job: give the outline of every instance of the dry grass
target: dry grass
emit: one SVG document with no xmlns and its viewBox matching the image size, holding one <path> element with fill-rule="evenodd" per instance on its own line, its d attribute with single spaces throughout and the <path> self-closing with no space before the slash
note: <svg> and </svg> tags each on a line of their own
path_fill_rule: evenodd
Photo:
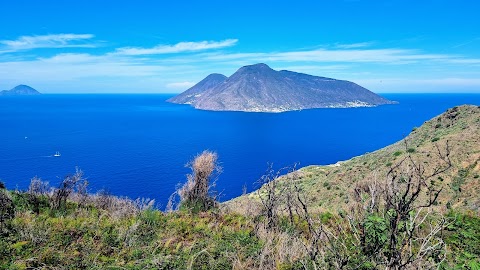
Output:
<svg viewBox="0 0 480 270">
<path fill-rule="evenodd" d="M 191 168 L 192 172 L 187 177 L 187 182 L 178 191 L 181 206 L 196 209 L 202 211 L 208 210 L 217 204 L 216 198 L 216 194 L 213 194 L 212 189 L 215 185 L 216 176 L 221 172 L 221 168 L 218 164 L 218 157 L 217 153 L 206 150 L 196 156 L 191 162 L 187 163 L 187 166 Z"/>
</svg>

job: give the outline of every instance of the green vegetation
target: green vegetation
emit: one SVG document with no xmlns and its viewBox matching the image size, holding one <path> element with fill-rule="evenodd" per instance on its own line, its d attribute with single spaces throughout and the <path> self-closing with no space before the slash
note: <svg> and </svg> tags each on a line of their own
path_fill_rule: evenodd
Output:
<svg viewBox="0 0 480 270">
<path fill-rule="evenodd" d="M 158 210 L 150 200 L 134 200 L 116 197 L 103 192 L 91 195 L 86 192 L 88 183 L 80 170 L 65 178 L 57 188 L 51 188 L 39 178 L 33 178 L 27 191 L 8 191 L 0 181 L 0 269 L 435 269 L 480 269 L 480 259 L 479 173 L 480 155 L 479 143 L 480 107 L 462 106 L 450 110 L 419 128 L 404 141 L 372 153 L 330 166 L 312 166 L 300 169 L 275 172 L 271 168 L 259 180 L 263 185 L 259 190 L 226 203 L 218 203 L 211 182 L 220 171 L 215 152 L 203 152 L 188 164 L 192 171 L 185 184 L 177 193 L 179 200 L 177 204 L 172 198 L 165 212 Z"/>
<path fill-rule="evenodd" d="M 445 268 L 462 269 L 480 269 L 480 217 L 472 213 L 465 213 L 451 212 L 447 215 L 451 221 L 445 232 L 445 241 L 451 252 L 449 255 L 449 263 L 445 263 Z"/>
<path fill-rule="evenodd" d="M 451 210 L 444 218 L 440 215 L 419 215 L 416 229 L 409 221 L 415 214 L 411 210 L 403 217 L 384 201 L 375 207 L 371 208 L 370 199 L 365 193 L 357 203 L 369 207 L 361 209 L 379 208 L 373 211 L 349 211 L 310 213 L 293 181 L 292 186 L 278 186 L 263 195 L 266 204 L 251 215 L 236 214 L 222 206 L 196 213 L 186 210 L 165 213 L 144 204 L 131 205 L 132 201 L 107 195 L 87 195 L 87 203 L 80 204 L 75 196 L 68 200 L 63 209 L 53 209 L 51 195 L 35 195 L 38 202 L 38 212 L 31 193 L 1 190 L 1 194 L 12 203 L 14 214 L 2 220 L 2 228 L 0 242 L 0 269 L 215 269 L 337 269 L 342 265 L 346 269 L 384 269 L 392 250 L 403 250 L 402 245 L 390 246 L 392 235 L 401 236 L 413 227 L 414 246 L 425 244 L 434 251 L 412 261 L 409 265 L 421 268 L 436 265 L 441 269 L 476 269 L 480 264 L 480 217 L 475 214 Z M 268 204 L 288 199 L 278 192 L 288 189 L 293 193 L 290 207 L 294 213 L 290 216 L 280 203 Z M 444 229 L 432 235 L 431 226 Z M 431 242 L 419 241 L 428 235 L 433 237 Z M 397 219 L 401 221 L 392 228 L 392 221 Z M 445 243 L 435 248 L 434 243 Z M 327 235 L 336 237 L 328 240 Z"/>
<path fill-rule="evenodd" d="M 64 210 L 55 210 L 48 207 L 41 207 L 38 214 L 34 214 L 34 206 L 29 203 L 29 195 L 25 193 L 8 192 L 15 205 L 15 216 L 3 223 L 8 228 L 3 230 L 0 240 L 0 269 L 23 269 L 57 267 L 64 269 L 104 269 L 110 266 L 114 269 L 185 269 L 189 264 L 195 269 L 231 269 L 233 261 L 229 256 L 239 256 L 239 260 L 248 262 L 255 259 L 261 248 L 261 242 L 253 235 L 253 224 L 246 218 L 236 214 L 218 214 L 211 212 L 203 212 L 200 216 L 183 211 L 172 213 L 164 213 L 150 208 L 125 215 L 111 209 L 101 209 L 93 205 L 82 206 L 70 201 Z M 48 202 L 48 198 L 41 196 L 40 200 Z"/>
</svg>

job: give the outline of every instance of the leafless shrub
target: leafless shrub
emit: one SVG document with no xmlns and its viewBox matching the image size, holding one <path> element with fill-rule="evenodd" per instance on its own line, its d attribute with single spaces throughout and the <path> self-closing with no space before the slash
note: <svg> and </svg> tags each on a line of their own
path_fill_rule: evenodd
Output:
<svg viewBox="0 0 480 270">
<path fill-rule="evenodd" d="M 450 169 L 452 165 L 449 157 L 450 149 L 447 140 L 444 151 L 436 144 L 437 155 L 440 162 L 434 165 L 418 161 L 410 151 L 406 151 L 408 154 L 396 164 L 391 167 L 383 181 L 378 180 L 375 172 L 369 181 L 358 183 L 354 189 L 355 204 L 351 208 L 347 216 L 349 223 L 349 230 L 353 233 L 353 238 L 342 237 L 350 246 L 354 246 L 363 253 L 365 259 L 387 269 L 430 269 L 435 268 L 445 259 L 446 247 L 441 237 L 441 232 L 448 224 L 448 220 L 440 213 L 434 213 L 432 207 L 436 204 L 443 187 L 436 184 L 434 178 Z M 331 243 L 332 255 L 338 257 L 344 257 L 345 254 L 338 243 Z M 405 141 L 405 150 L 409 149 L 407 141 Z M 337 235 L 346 229 L 337 231 Z"/>
<path fill-rule="evenodd" d="M 48 182 L 46 182 L 42 181 L 39 177 L 36 176 L 31 179 L 28 191 L 29 194 L 38 196 L 47 195 L 48 195 L 50 191 L 50 187 Z"/>
<path fill-rule="evenodd" d="M 436 144 L 437 154 L 442 163 L 432 168 L 427 168 L 410 154 L 396 165 L 391 168 L 387 175 L 384 191 L 384 216 L 388 216 L 390 231 L 388 235 L 386 265 L 390 269 L 397 269 L 419 264 L 424 265 L 426 256 L 438 256 L 436 263 L 443 261 L 445 244 L 438 233 L 447 225 L 447 220 L 441 216 L 437 218 L 429 217 L 432 212 L 430 207 L 436 203 L 443 186 L 437 186 L 432 179 L 451 168 L 452 164 L 449 157 L 450 149 L 447 140 L 444 152 Z M 425 195 L 425 201 L 421 200 L 421 195 Z M 421 226 L 425 226 L 426 230 L 419 230 Z"/>
<path fill-rule="evenodd" d="M 110 194 L 107 190 L 102 189 L 95 194 L 90 197 L 90 200 L 97 208 L 105 210 L 111 209 L 114 204 L 114 196 Z"/>
<path fill-rule="evenodd" d="M 357 183 L 353 190 L 354 201 L 348 211 L 330 216 L 324 220 L 310 211 L 307 197 L 297 181 L 298 176 L 295 172 L 279 177 L 284 173 L 274 171 L 270 168 L 260 180 L 263 185 L 257 192 L 262 208 L 260 215 L 255 218 L 257 236 L 265 242 L 264 248 L 260 256 L 262 268 L 297 259 L 307 268 L 317 269 L 322 268 L 348 269 L 359 267 L 365 263 L 387 269 L 427 269 L 436 268 L 445 258 L 446 248 L 440 234 L 449 221 L 439 213 L 435 213 L 432 207 L 437 203 L 442 187 L 435 184 L 434 178 L 451 168 L 449 142 L 443 148 L 436 146 L 439 163 L 430 164 L 417 160 L 412 151 L 406 151 L 406 156 L 391 168 L 385 176 L 379 176 L 373 171 L 371 179 Z M 300 251 L 290 253 L 298 256 L 280 256 L 276 252 L 282 244 L 279 237 L 286 233 L 291 242 L 283 242 L 293 250 L 298 250 L 299 243 L 304 248 Z M 289 220 L 290 229 L 285 229 L 285 220 Z M 409 149 L 405 142 L 405 150 Z"/>
<path fill-rule="evenodd" d="M 51 189 L 50 188 L 48 182 L 43 182 L 40 177 L 35 176 L 31 180 L 28 191 L 27 190 L 27 195 L 29 203 L 32 207 L 33 212 L 37 214 L 39 214 L 40 210 L 41 197 L 44 196 L 49 197 Z"/>
<path fill-rule="evenodd" d="M 91 195 L 87 195 L 86 203 L 94 205 L 97 208 L 105 210 L 113 217 L 119 218 L 136 215 L 143 211 L 154 207 L 156 201 L 151 199 L 145 198 L 138 198 L 134 200 L 124 197 L 120 197 L 112 195 L 105 190 L 101 190 L 96 194 Z"/>
<path fill-rule="evenodd" d="M 73 192 L 77 191 L 79 186 L 85 185 L 86 180 L 83 176 L 83 171 L 76 167 L 76 171 L 73 175 L 65 177 L 56 190 L 55 188 L 52 198 L 52 203 L 51 205 L 53 209 L 59 209 L 65 207 L 68 198 Z"/>
<path fill-rule="evenodd" d="M 89 182 L 85 179 L 82 180 L 84 181 L 80 181 L 78 182 L 74 191 L 74 194 L 77 198 L 77 202 L 81 207 L 86 205 L 88 201 L 88 195 L 89 197 L 88 190 L 88 186 Z"/>
<path fill-rule="evenodd" d="M 27 192 L 29 202 L 33 207 L 35 213 L 39 213 L 40 196 L 47 196 L 50 200 L 50 207 L 55 210 L 62 209 L 66 206 L 67 201 L 71 201 L 81 207 L 92 205 L 96 208 L 106 210 L 111 216 L 120 218 L 122 217 L 135 215 L 147 209 L 154 207 L 155 201 L 147 198 L 139 198 L 134 200 L 124 197 L 120 197 L 109 194 L 106 190 L 102 190 L 95 194 L 88 194 L 88 181 L 83 177 L 83 173 L 80 169 L 76 168 L 76 172 L 72 175 L 66 176 L 60 184 L 58 188 L 54 189 L 49 188 L 48 182 L 43 182 L 40 178 L 36 177 L 32 178 L 29 188 Z"/>
<path fill-rule="evenodd" d="M 216 178 L 221 171 L 221 168 L 218 163 L 218 155 L 214 152 L 206 150 L 195 157 L 193 161 L 186 164 L 193 171 L 187 175 L 187 183 L 184 184 L 178 192 L 181 206 L 201 211 L 207 210 L 217 205 L 216 195 L 212 193 L 211 188 L 215 186 L 215 182 Z"/>
<path fill-rule="evenodd" d="M 303 191 L 298 185 L 299 174 L 295 169 L 296 165 L 275 171 L 270 164 L 266 173 L 260 178 L 259 182 L 263 183 L 262 188 L 256 192 L 261 202 L 261 208 L 260 215 L 255 218 L 256 232 L 257 236 L 265 241 L 260 257 L 260 264 L 262 269 L 273 269 L 280 263 L 290 263 L 298 260 L 302 262 L 306 269 L 312 266 L 317 267 L 316 262 L 321 254 L 321 247 L 320 242 L 324 240 L 324 232 L 319 221 L 312 216 L 308 208 L 308 203 Z M 288 218 L 290 230 L 281 224 L 280 220 L 284 219 Z M 302 258 L 308 258 L 307 262 Z M 304 229 L 299 228 L 298 226 L 304 227 Z"/>
<path fill-rule="evenodd" d="M 286 208 L 290 216 L 292 216 L 291 200 L 292 196 L 290 186 L 290 181 L 285 181 L 283 182 L 277 181 L 280 176 L 287 174 L 283 177 L 287 178 L 293 176 L 288 174 L 295 170 L 295 166 L 292 168 L 286 167 L 279 170 L 275 171 L 272 164 L 270 164 L 265 174 L 261 176 L 257 183 L 262 187 L 256 191 L 262 205 L 260 216 L 261 217 L 265 218 L 265 225 L 267 229 L 276 229 L 278 224 L 279 217 Z"/>
</svg>

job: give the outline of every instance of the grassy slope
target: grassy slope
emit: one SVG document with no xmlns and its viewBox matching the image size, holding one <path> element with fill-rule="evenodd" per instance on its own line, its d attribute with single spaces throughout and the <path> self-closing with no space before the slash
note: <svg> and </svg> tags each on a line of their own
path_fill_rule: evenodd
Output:
<svg viewBox="0 0 480 270">
<path fill-rule="evenodd" d="M 261 247 L 259 240 L 252 233 L 253 225 L 246 217 L 236 214 L 202 213 L 195 215 L 184 212 L 164 213 L 157 210 L 146 210 L 133 215 L 118 215 L 114 212 L 97 208 L 93 206 L 81 207 L 75 203 L 69 203 L 66 210 L 59 211 L 48 208 L 46 199 L 38 214 L 33 212 L 26 193 L 9 192 L 9 196 L 14 200 L 16 215 L 8 224 L 8 228 L 0 231 L 0 269 L 185 269 L 190 266 L 194 269 L 229 269 L 236 262 L 247 266 L 254 261 Z"/>
<path fill-rule="evenodd" d="M 437 155 L 436 144 L 444 152 L 447 141 L 451 151 L 450 156 L 453 166 L 438 182 L 444 185 L 444 189 L 441 194 L 440 205 L 448 205 L 455 208 L 470 209 L 478 212 L 480 208 L 480 197 L 478 193 L 480 186 L 480 107 L 464 105 L 450 109 L 444 113 L 426 122 L 420 128 L 415 128 L 404 141 L 400 141 L 383 149 L 328 166 L 308 166 L 299 170 L 300 174 L 298 182 L 309 199 L 310 207 L 320 211 L 335 211 L 346 207 L 352 199 L 355 184 L 369 178 L 383 179 L 388 171 L 391 165 L 399 162 L 409 152 L 414 158 L 423 162 L 426 167 L 439 165 L 440 161 Z M 251 203 L 257 201 L 258 193 L 254 192 L 226 203 L 233 209 L 242 212 Z"/>
</svg>

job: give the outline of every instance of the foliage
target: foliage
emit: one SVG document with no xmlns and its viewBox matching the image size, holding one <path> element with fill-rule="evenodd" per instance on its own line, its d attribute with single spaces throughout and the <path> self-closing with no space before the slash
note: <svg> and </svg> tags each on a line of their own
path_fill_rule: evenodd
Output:
<svg viewBox="0 0 480 270">
<path fill-rule="evenodd" d="M 396 157 L 397 157 L 401 155 L 402 155 L 402 151 L 397 151 L 392 154 Z"/>
<path fill-rule="evenodd" d="M 471 213 L 467 213 L 451 211 L 447 216 L 454 221 L 447 227 L 445 234 L 445 241 L 451 252 L 449 256 L 449 260 L 443 264 L 443 268 L 447 269 L 451 268 L 456 269 L 480 269 L 480 216 Z"/>
<path fill-rule="evenodd" d="M 364 236 L 363 243 L 364 248 L 363 252 L 367 255 L 372 256 L 385 246 L 388 236 L 387 231 L 388 229 L 387 220 L 384 218 L 375 214 L 371 214 L 367 216 L 365 221 L 363 225 L 364 232 Z"/>
</svg>

